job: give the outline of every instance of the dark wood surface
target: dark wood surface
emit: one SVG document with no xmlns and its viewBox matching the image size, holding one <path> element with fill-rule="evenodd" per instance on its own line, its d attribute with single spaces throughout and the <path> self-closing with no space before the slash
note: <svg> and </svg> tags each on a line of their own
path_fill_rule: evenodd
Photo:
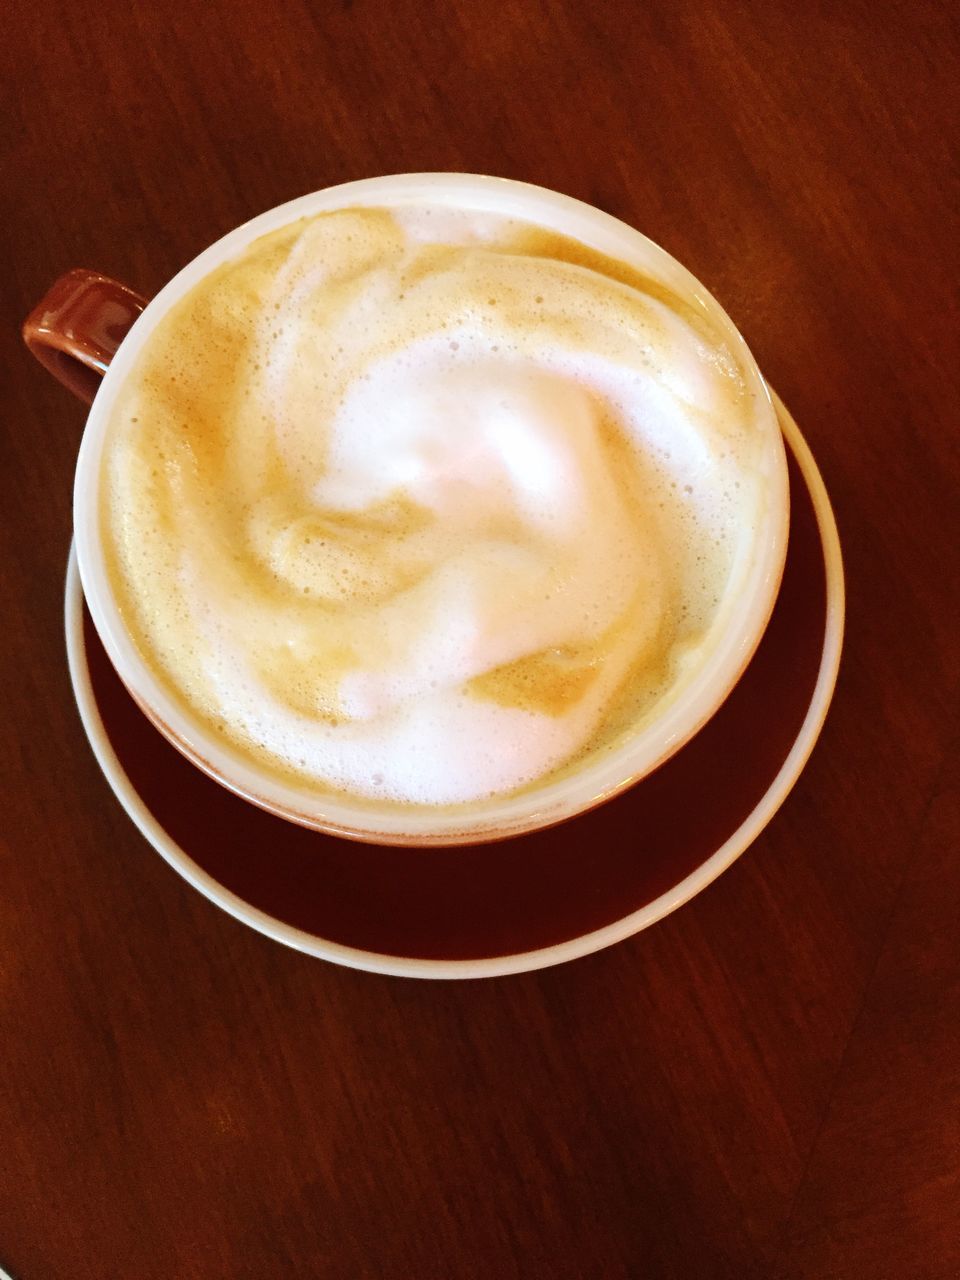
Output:
<svg viewBox="0 0 960 1280">
<path fill-rule="evenodd" d="M 957 28 L 944 3 L 847 3 L 383 2 L 7 3 L 0 42 L 2 323 L 0 787 L 0 1262 L 20 1280 L 603 1278 L 947 1280 L 960 1274 L 960 846 L 958 839 L 958 510 L 957 187 L 949 143 L 957 128 Z M 113 799 L 87 747 L 67 683 L 61 615 L 71 477 L 84 411 L 21 350 L 18 324 L 53 277 L 72 265 L 92 265 L 150 293 L 227 228 L 291 196 L 356 176 L 415 169 L 463 169 L 528 179 L 594 202 L 644 230 L 683 260 L 725 303 L 813 445 L 837 508 L 849 579 L 848 641 L 838 694 L 821 743 L 786 806 L 756 845 L 705 894 L 653 929 L 608 951 L 554 970 L 482 983 L 432 984 L 355 973 L 291 952 L 245 928 L 196 895 L 140 838 Z"/>
</svg>

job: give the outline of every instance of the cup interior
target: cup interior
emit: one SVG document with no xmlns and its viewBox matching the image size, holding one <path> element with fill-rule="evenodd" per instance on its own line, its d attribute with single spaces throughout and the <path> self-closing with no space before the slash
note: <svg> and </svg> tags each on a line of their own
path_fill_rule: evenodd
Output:
<svg viewBox="0 0 960 1280">
<path fill-rule="evenodd" d="M 115 356 L 91 408 L 78 459 L 74 496 L 75 541 L 83 590 L 97 631 L 117 673 L 143 711 L 185 756 L 224 786 L 264 809 L 304 826 L 359 840 L 414 846 L 466 844 L 505 838 L 551 825 L 604 802 L 653 770 L 692 737 L 721 705 L 749 661 L 773 608 L 784 564 L 789 506 L 785 453 L 769 392 L 743 339 L 720 306 L 689 272 L 645 236 L 606 214 L 560 194 L 513 181 L 465 174 L 412 174 L 362 180 L 308 195 L 265 213 L 225 236 L 181 271 L 144 310 Z M 524 219 L 573 238 L 646 273 L 702 310 L 740 360 L 766 437 L 769 500 L 749 556 L 731 576 L 720 611 L 725 624 L 705 661 L 665 710 L 615 749 L 586 763 L 575 773 L 514 794 L 455 808 L 375 807 L 340 795 L 324 795 L 271 776 L 217 738 L 170 694 L 146 662 L 127 631 L 107 574 L 99 513 L 103 447 L 113 402 L 160 320 L 194 285 L 259 237 L 303 217 L 351 205 L 411 206 L 428 203 Z"/>
</svg>

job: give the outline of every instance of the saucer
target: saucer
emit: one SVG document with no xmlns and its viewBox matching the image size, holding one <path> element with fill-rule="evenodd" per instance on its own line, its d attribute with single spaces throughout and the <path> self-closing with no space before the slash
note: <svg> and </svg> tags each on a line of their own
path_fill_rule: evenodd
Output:
<svg viewBox="0 0 960 1280">
<path fill-rule="evenodd" d="M 117 798 L 150 844 L 191 884 L 237 919 L 296 949 L 348 966 L 396 975 L 443 978 L 494 976 L 549 966 L 601 949 L 638 932 L 683 904 L 724 871 L 766 827 L 794 785 L 819 735 L 835 686 L 843 633 L 844 591 L 840 546 L 829 499 L 809 448 L 785 407 L 774 397 L 788 449 L 791 507 L 789 544 L 782 586 L 765 635 L 737 686 L 707 725 L 659 769 L 616 799 L 559 826 L 495 844 L 448 848 L 406 849 L 349 842 L 293 825 L 238 798 L 190 764 L 143 716 L 112 669 L 86 611 L 74 553 L 70 555 L 66 589 L 66 634 L 71 678 L 81 718 L 96 757 Z"/>
</svg>

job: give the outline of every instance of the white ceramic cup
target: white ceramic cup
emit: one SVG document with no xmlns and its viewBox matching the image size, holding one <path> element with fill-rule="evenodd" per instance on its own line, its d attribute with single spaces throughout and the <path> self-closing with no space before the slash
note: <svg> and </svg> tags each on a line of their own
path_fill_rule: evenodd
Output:
<svg viewBox="0 0 960 1280">
<path fill-rule="evenodd" d="M 554 824 L 601 803 L 647 775 L 685 743 L 717 710 L 743 671 L 761 637 L 775 601 L 785 558 L 789 505 L 785 452 L 770 395 L 741 335 L 709 292 L 667 252 L 627 225 L 577 200 L 523 183 L 475 175 L 434 173 L 380 177 L 336 186 L 286 203 L 235 229 L 193 260 L 145 307 L 110 362 L 91 407 L 79 454 L 74 493 L 75 543 L 84 592 L 94 623 L 112 663 L 141 708 L 180 751 L 223 785 L 261 807 L 300 824 L 354 839 L 413 846 L 470 843 L 503 838 Z M 582 768 L 558 780 L 452 810 L 391 806 L 379 810 L 341 794 L 324 795 L 279 779 L 224 743 L 172 696 L 139 652 L 126 627 L 106 570 L 100 518 L 102 461 L 106 431 L 115 399 L 162 318 L 199 281 L 259 237 L 300 218 L 347 206 L 417 205 L 426 203 L 520 218 L 578 240 L 657 279 L 702 310 L 739 358 L 765 433 L 768 501 L 749 556 L 736 564 L 720 604 L 707 658 L 695 675 L 663 711 L 614 750 L 585 761 Z"/>
</svg>

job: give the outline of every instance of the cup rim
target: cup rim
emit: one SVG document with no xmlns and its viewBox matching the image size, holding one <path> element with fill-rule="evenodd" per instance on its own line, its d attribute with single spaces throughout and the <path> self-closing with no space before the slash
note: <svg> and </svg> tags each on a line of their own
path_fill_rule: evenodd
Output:
<svg viewBox="0 0 960 1280">
<path fill-rule="evenodd" d="M 341 184 L 280 204 L 228 233 L 192 260 L 150 301 L 122 343 L 91 406 L 78 457 L 74 489 L 74 525 L 79 572 L 93 621 L 113 666 L 142 710 L 177 748 L 208 775 L 243 798 L 293 822 L 346 838 L 411 846 L 452 845 L 506 838 L 555 824 L 606 801 L 651 772 L 690 739 L 715 712 L 737 682 L 759 642 L 775 602 L 785 560 L 789 512 L 786 461 L 770 393 L 745 342 L 719 303 L 676 259 L 636 229 L 576 199 L 530 184 L 469 173 L 394 174 Z M 427 201 L 522 217 L 567 234 L 624 261 L 636 263 L 700 307 L 718 327 L 739 358 L 756 399 L 758 420 L 771 424 L 766 461 L 770 499 L 754 541 L 751 560 L 739 582 L 727 584 L 726 594 L 737 593 L 739 610 L 692 679 L 661 714 L 608 755 L 596 759 L 571 777 L 534 787 L 520 794 L 476 803 L 463 810 L 386 809 L 376 814 L 367 803 L 305 791 L 263 772 L 204 728 L 150 670 L 124 625 L 120 609 L 109 588 L 98 516 L 102 451 L 111 408 L 122 385 L 151 334 L 168 310 L 208 273 L 262 235 L 309 215 L 354 204 L 399 206 Z"/>
<path fill-rule="evenodd" d="M 392 976 L 441 980 L 459 980 L 506 976 L 562 964 L 609 947 L 653 925 L 701 892 L 735 862 L 771 821 L 792 790 L 819 738 L 835 689 L 842 650 L 845 616 L 845 580 L 839 537 L 829 497 L 813 455 L 792 416 L 773 393 L 783 429 L 810 494 L 822 545 L 826 589 L 824 637 L 819 669 L 809 707 L 789 753 L 758 804 L 733 834 L 700 866 L 649 904 L 603 927 L 550 946 L 495 957 L 443 960 L 399 956 L 351 947 L 290 926 L 233 893 L 202 868 L 173 840 L 137 793 L 113 747 L 102 720 L 87 665 L 83 627 L 83 597 L 74 547 L 69 560 L 65 596 L 65 623 L 68 664 L 78 710 L 92 750 L 115 796 L 142 835 L 176 872 L 214 904 L 253 929 L 293 949 L 349 968 Z"/>
</svg>

